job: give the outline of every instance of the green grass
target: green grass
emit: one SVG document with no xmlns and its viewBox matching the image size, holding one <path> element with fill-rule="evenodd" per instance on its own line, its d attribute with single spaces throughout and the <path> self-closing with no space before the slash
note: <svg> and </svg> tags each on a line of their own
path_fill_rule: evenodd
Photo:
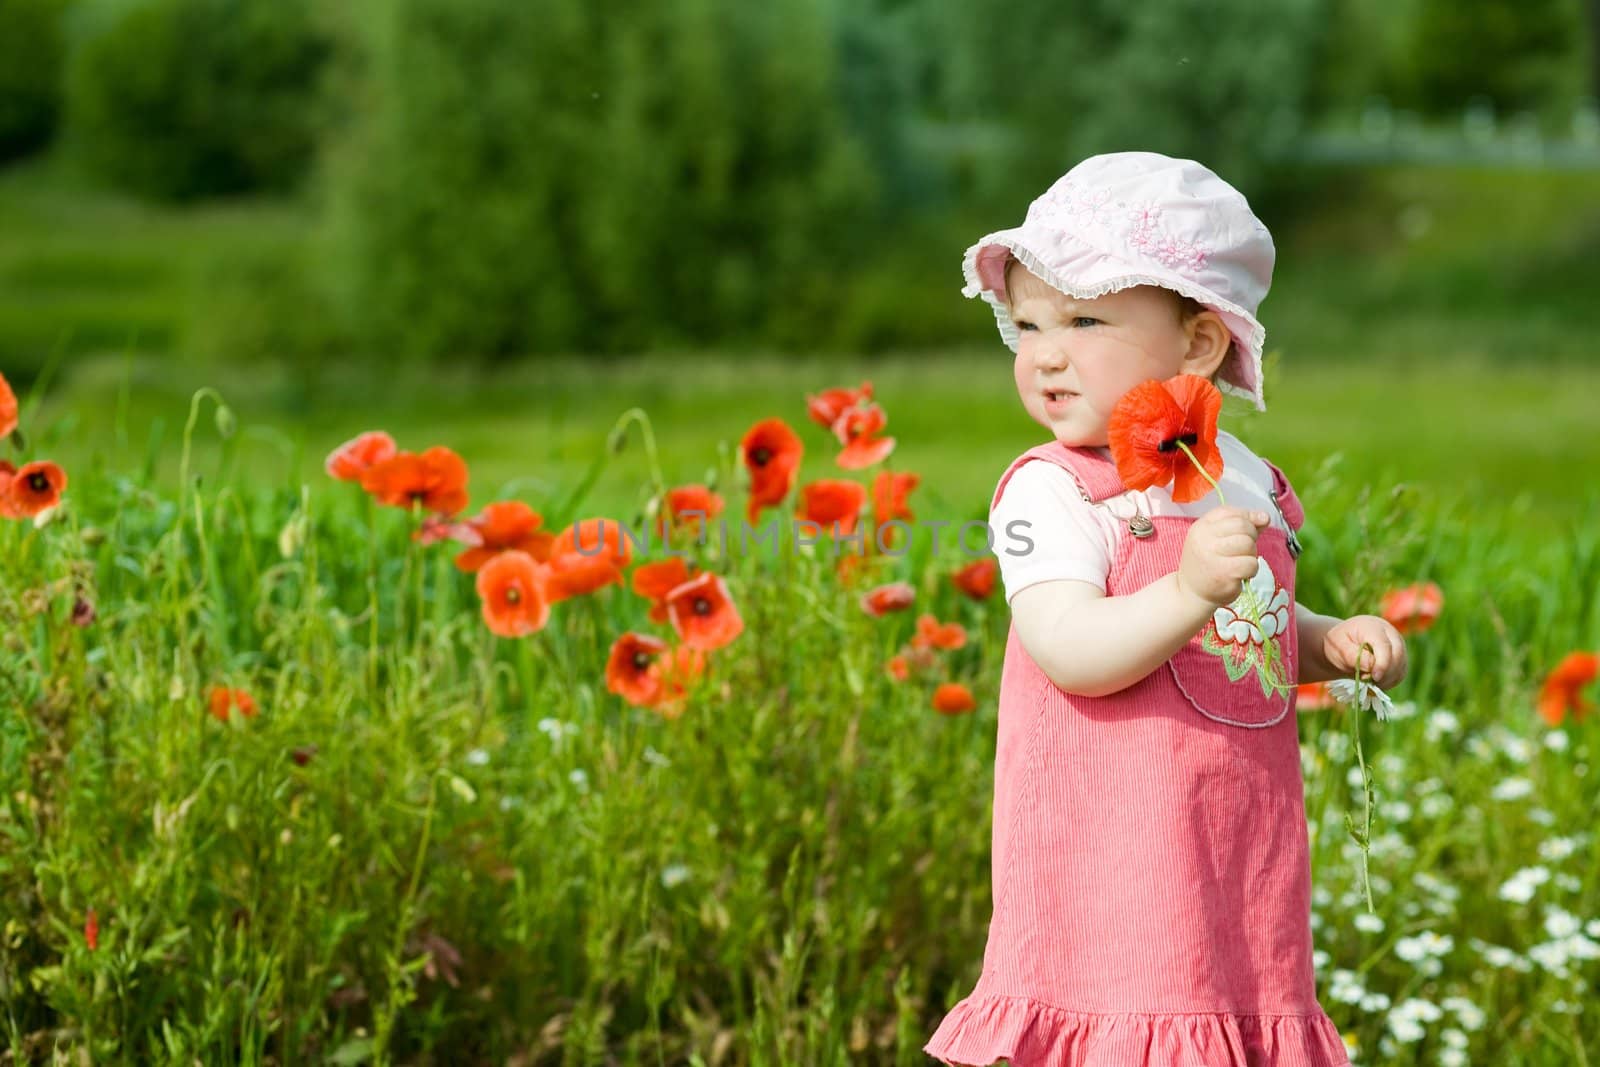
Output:
<svg viewBox="0 0 1600 1067">
<path fill-rule="evenodd" d="M 272 375 L 200 373 L 161 361 L 79 363 L 61 393 L 50 392 L 39 413 L 39 447 L 78 469 L 117 457 L 170 487 L 176 476 L 180 437 L 193 389 L 215 384 L 236 412 L 243 428 L 226 456 L 230 467 L 260 483 L 294 486 L 319 474 L 322 457 L 338 443 L 365 429 L 387 428 L 409 449 L 448 444 L 470 462 L 476 503 L 511 494 L 546 507 L 570 490 L 622 412 L 637 405 L 650 414 L 668 480 L 699 482 L 757 419 L 778 414 L 798 426 L 811 452 L 805 476 L 821 477 L 832 468 L 828 435 L 804 418 L 805 393 L 870 377 L 900 443 L 890 464 L 923 474 L 922 497 L 958 514 L 983 514 L 995 481 L 1008 459 L 1040 439 L 1041 430 L 1024 416 L 1010 380 L 1009 353 L 991 350 L 888 356 L 866 361 L 688 355 L 635 361 L 555 360 L 489 374 L 473 371 L 400 371 L 376 376 L 359 369 L 330 373 L 310 398 Z M 1600 365 L 1548 365 L 1420 355 L 1402 366 L 1368 359 L 1300 366 L 1285 358 L 1268 370 L 1269 411 L 1261 414 L 1230 398 L 1222 423 L 1297 479 L 1308 477 L 1330 455 L 1340 456 L 1346 484 L 1382 490 L 1401 482 L 1414 485 L 1423 498 L 1473 514 L 1513 509 L 1533 532 L 1558 535 L 1586 512 L 1595 483 L 1572 475 L 1595 431 L 1592 397 L 1600 394 Z M 636 448 L 604 474 L 592 497 L 596 509 L 627 516 L 640 504 L 637 481 L 647 469 Z M 208 416 L 197 435 L 195 469 L 209 476 L 221 469 L 218 440 Z"/>
<path fill-rule="evenodd" d="M 28 1057 L 75 1046 L 106 1062 L 567 1062 L 777 1064 L 922 1063 L 921 1042 L 977 977 L 989 909 L 988 831 L 996 690 L 1007 624 L 1002 604 L 960 600 L 943 575 L 962 557 L 918 552 L 882 574 L 914 582 L 919 608 L 966 624 L 973 638 L 929 676 L 897 686 L 880 669 L 913 628 L 910 614 L 869 620 L 820 555 L 752 553 L 704 561 L 727 576 L 747 631 L 713 657 L 710 678 L 677 720 L 626 706 L 602 686 L 606 647 L 625 628 L 652 630 L 641 600 L 618 588 L 556 606 L 547 629 L 522 641 L 495 640 L 481 625 L 471 579 L 408 539 L 405 515 L 364 507 L 356 487 L 290 474 L 241 400 L 245 426 L 231 467 L 201 460 L 193 493 L 144 479 L 135 452 L 77 469 L 59 522 L 0 524 L 0 912 L 0 1025 Z M 1300 479 L 1314 523 L 1301 564 L 1302 599 L 1327 612 L 1359 611 L 1387 584 L 1434 577 L 1448 590 L 1444 617 L 1413 642 L 1403 719 L 1359 724 L 1376 792 L 1369 875 L 1381 928 L 1363 929 L 1362 859 L 1343 822 L 1362 815 L 1349 718 L 1309 713 L 1300 719 L 1315 873 L 1319 996 L 1364 1063 L 1400 1065 L 1433 1055 L 1459 1029 L 1474 1063 L 1554 1067 L 1600 1051 L 1582 1015 L 1597 963 L 1550 964 L 1550 924 L 1600 917 L 1590 772 L 1600 719 L 1566 728 L 1554 748 L 1530 707 L 1537 681 L 1564 651 L 1600 644 L 1600 508 L 1560 539 L 1537 536 L 1511 508 L 1443 516 L 1434 501 L 1362 493 L 1350 466 Z M 569 487 L 613 408 L 646 399 L 673 474 L 698 472 L 716 440 L 770 412 L 795 413 L 798 387 L 827 384 L 814 369 L 769 362 L 519 380 L 497 391 L 439 389 L 409 435 L 496 457 L 503 473 Z M 971 361 L 904 361 L 876 376 L 903 443 L 895 459 L 929 476 L 919 518 L 959 518 L 1011 448 L 1032 438 L 1006 409 L 1003 372 L 975 375 Z M 260 716 L 223 725 L 203 710 L 211 684 L 247 687 L 261 703 Z M 1418 1045 L 1395 1043 L 1391 1010 L 1410 1000 L 1444 1007 Z M 981 710 L 953 719 L 929 711 L 930 688 L 947 677 L 971 684 Z M 631 500 L 644 477 L 636 439 L 601 482 L 612 502 Z M 1453 939 L 1433 973 L 1412 957 L 1401 939 L 1431 932 Z M 1527 903 L 1504 899 L 1501 887 L 1532 865 L 1551 875 Z M 188 409 L 154 389 L 129 391 L 177 424 Z M 72 439 L 64 423 L 28 422 L 40 446 Z M 307 536 L 285 554 L 279 534 L 299 516 Z M 138 406 L 121 428 L 131 445 L 147 438 Z M 68 621 L 79 595 L 98 610 L 87 628 Z M 1481 1029 L 1460 1029 L 1461 1002 L 1484 1014 Z M 102 930 L 92 951 L 81 930 L 92 907 Z M 1524 783 L 1528 796 L 1495 798 L 1507 778 Z M 1527 968 L 1494 964 L 1497 947 Z"/>
</svg>

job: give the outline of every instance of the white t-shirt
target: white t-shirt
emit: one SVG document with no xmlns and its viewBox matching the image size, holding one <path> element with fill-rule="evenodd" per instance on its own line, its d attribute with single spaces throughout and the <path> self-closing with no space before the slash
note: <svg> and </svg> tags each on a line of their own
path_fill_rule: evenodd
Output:
<svg viewBox="0 0 1600 1067">
<path fill-rule="evenodd" d="M 1220 504 L 1214 490 L 1192 503 L 1175 504 L 1167 487 L 1128 491 L 1092 504 L 1084 500 L 1072 475 L 1052 462 L 1037 460 L 1025 463 L 1013 473 L 998 504 L 990 511 L 989 523 L 1007 602 L 1021 589 L 1040 582 L 1063 579 L 1083 580 L 1104 589 L 1117 542 L 1134 514 L 1200 516 Z M 1220 482 L 1229 505 L 1265 512 L 1273 525 L 1287 534 L 1289 529 L 1270 495 L 1274 483 L 1270 467 L 1232 434 L 1219 430 L 1217 440 L 1224 467 Z M 1109 447 L 1097 450 L 1109 459 Z"/>
</svg>

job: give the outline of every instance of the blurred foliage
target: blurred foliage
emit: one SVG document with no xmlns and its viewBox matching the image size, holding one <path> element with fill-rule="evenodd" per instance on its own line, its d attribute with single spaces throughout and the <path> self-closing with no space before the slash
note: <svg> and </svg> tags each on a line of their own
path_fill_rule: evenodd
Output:
<svg viewBox="0 0 1600 1067">
<path fill-rule="evenodd" d="M 69 125 L 78 149 L 91 166 L 111 181 L 154 198 L 179 199 L 249 190 L 288 188 L 300 177 L 315 148 L 318 75 L 330 48 L 314 24 L 310 0 L 98 0 L 84 5 L 75 24 L 81 33 L 69 61 L 66 88 Z"/>
<path fill-rule="evenodd" d="M 1267 161 L 1287 150 L 1300 127 L 1314 41 L 1326 16 L 1328 0 L 1290 0 L 1266 6 L 1244 0 L 1150 0 L 1137 4 L 1095 0 L 1073 4 L 1070 14 L 1052 0 L 1012 0 L 999 18 L 993 8 L 944 0 L 928 0 L 924 14 L 940 47 L 928 50 L 928 77 L 937 109 L 953 118 L 1005 117 L 1017 130 L 1014 158 L 1002 161 L 1009 181 L 985 183 L 1008 203 L 1035 196 L 1077 160 L 1094 153 L 1138 148 L 1202 160 L 1248 194 L 1260 182 Z"/>
<path fill-rule="evenodd" d="M 1243 0 L 1157 0 L 1139 5 L 1014 0 L 1000 13 L 943 0 L 785 0 L 757 7 L 728 0 L 551 0 L 535 8 L 510 0 L 349 0 L 75 0 L 68 14 L 64 139 L 70 148 L 13 172 L 62 186 L 0 207 L 0 357 L 13 369 L 39 366 L 58 341 L 74 352 L 124 345 L 252 359 L 275 356 L 313 376 L 329 357 L 499 360 L 530 354 L 707 347 L 866 352 L 987 339 L 956 292 L 955 256 L 979 234 L 1016 222 L 1029 200 L 1071 164 L 1093 152 L 1140 147 L 1203 160 L 1244 191 L 1273 230 L 1318 207 L 1292 167 L 1306 127 L 1351 118 L 1376 95 L 1407 111 L 1537 107 L 1568 131 L 1596 53 L 1575 0 L 1447 6 L 1428 0 L 1289 0 L 1266 11 Z M 0 117 L 25 113 L 41 84 L 57 21 L 40 17 L 70 0 L 0 0 Z M 101 182 L 190 205 L 153 228 L 182 236 L 182 249 L 138 243 L 145 218 L 134 205 L 111 206 L 70 170 L 86 161 Z M 245 219 L 191 198 L 244 191 L 272 231 L 236 250 Z"/>
<path fill-rule="evenodd" d="M 507 355 L 567 349 L 608 350 L 740 338 L 809 343 L 850 280 L 845 250 L 870 242 L 884 192 L 864 137 L 850 128 L 839 75 L 839 24 L 827 7 L 805 0 L 752 5 L 732 0 L 553 2 L 534 8 L 506 0 L 395 0 L 370 6 L 351 22 L 361 103 L 349 139 L 331 167 L 338 286 L 353 331 L 370 345 L 416 356 Z M 867 66 L 882 52 L 879 38 L 852 31 L 851 50 Z"/>
<path fill-rule="evenodd" d="M 63 48 L 61 22 L 68 0 L 0 0 L 0 161 L 23 156 L 50 141 L 58 119 Z"/>
</svg>

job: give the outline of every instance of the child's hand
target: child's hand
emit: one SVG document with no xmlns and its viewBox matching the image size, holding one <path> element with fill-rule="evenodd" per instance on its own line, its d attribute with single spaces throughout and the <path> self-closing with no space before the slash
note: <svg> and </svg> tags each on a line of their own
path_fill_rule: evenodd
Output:
<svg viewBox="0 0 1600 1067">
<path fill-rule="evenodd" d="M 1324 654 L 1334 669 L 1356 676 L 1361 668 L 1367 668 L 1374 683 L 1384 688 L 1391 688 L 1402 681 L 1407 671 L 1407 657 L 1404 639 L 1395 627 L 1380 617 L 1369 615 L 1357 615 L 1336 624 L 1327 631 L 1324 640 Z M 1364 650 L 1363 644 L 1371 647 Z"/>
<path fill-rule="evenodd" d="M 1243 582 L 1254 576 L 1258 568 L 1257 541 L 1260 530 L 1270 522 L 1266 512 L 1223 506 L 1212 509 L 1194 522 L 1186 535 L 1178 573 L 1179 586 L 1216 606 L 1228 605 L 1239 596 Z"/>
</svg>

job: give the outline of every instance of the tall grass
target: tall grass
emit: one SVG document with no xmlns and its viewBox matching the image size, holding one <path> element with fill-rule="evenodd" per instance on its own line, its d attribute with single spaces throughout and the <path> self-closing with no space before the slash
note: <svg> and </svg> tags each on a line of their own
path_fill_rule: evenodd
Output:
<svg viewBox="0 0 1600 1067">
<path fill-rule="evenodd" d="M 625 705 L 603 686 L 605 650 L 624 629 L 649 630 L 644 601 L 621 587 L 557 605 L 547 629 L 522 641 L 495 639 L 482 625 L 472 584 L 441 546 L 416 543 L 407 514 L 373 506 L 348 484 L 238 475 L 228 451 L 199 453 L 213 398 L 197 394 L 186 413 L 176 489 L 109 462 L 73 471 L 67 504 L 48 525 L 0 524 L 0 1019 L 17 1063 L 73 1050 L 107 1062 L 914 1064 L 940 1015 L 976 981 L 990 905 L 988 855 L 995 696 L 1007 622 L 1004 603 L 961 598 L 946 577 L 967 556 L 924 539 L 870 580 L 911 580 L 920 610 L 965 623 L 973 637 L 934 677 L 895 684 L 882 664 L 909 637 L 915 613 L 870 619 L 836 575 L 829 548 L 700 552 L 727 579 L 747 625 L 676 720 Z M 1600 972 L 1581 946 L 1600 939 L 1600 851 L 1593 839 L 1595 721 L 1549 732 L 1531 712 L 1537 680 L 1563 651 L 1600 646 L 1600 498 L 1555 536 L 1530 535 L 1515 507 L 1448 505 L 1377 490 L 1333 463 L 1297 479 L 1309 513 L 1300 597 L 1320 612 L 1369 612 L 1385 585 L 1432 578 L 1447 590 L 1437 627 L 1415 638 L 1400 716 L 1385 725 L 1318 711 L 1300 716 L 1315 877 L 1319 996 L 1364 1063 L 1443 1063 L 1460 1042 L 1469 1062 L 1524 1067 L 1584 1063 L 1600 1050 L 1588 995 Z M 1377 785 L 1370 868 L 1377 917 L 1362 919 L 1361 860 L 1342 819 L 1359 809 L 1350 731 L 1357 728 Z M 242 686 L 259 700 L 259 715 L 220 722 L 204 709 L 210 685 Z M 934 681 L 971 683 L 980 710 L 949 718 L 928 707 Z M 556 521 L 596 512 L 584 498 L 557 515 L 576 479 L 522 497 Z M 729 453 L 675 458 L 713 467 L 734 516 L 744 507 Z M 586 458 L 639 485 L 649 471 L 634 435 L 621 455 Z M 920 507 L 919 520 L 981 516 L 982 499 Z M 1530 866 L 1547 873 L 1529 900 L 1506 899 L 1503 885 Z M 71 621 L 79 599 L 95 606 L 88 626 Z M 100 924 L 96 948 L 84 936 L 89 908 Z M 813 454 L 802 481 L 832 465 Z"/>
</svg>

